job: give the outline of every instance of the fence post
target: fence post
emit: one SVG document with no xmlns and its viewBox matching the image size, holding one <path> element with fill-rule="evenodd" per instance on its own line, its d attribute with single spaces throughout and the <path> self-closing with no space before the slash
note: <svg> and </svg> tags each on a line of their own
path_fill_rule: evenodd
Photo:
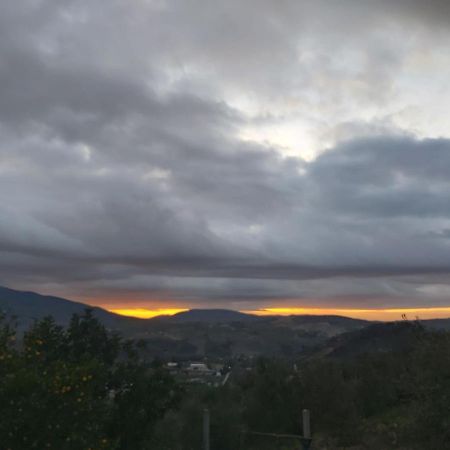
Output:
<svg viewBox="0 0 450 450">
<path fill-rule="evenodd" d="M 206 407 L 203 412 L 203 450 L 210 450 L 210 415 L 209 411 Z"/>
<path fill-rule="evenodd" d="M 304 409 L 302 412 L 303 426 L 303 437 L 306 439 L 311 439 L 311 435 L 310 418 L 310 412 L 308 409 Z"/>
<path fill-rule="evenodd" d="M 309 450 L 312 442 L 311 434 L 310 417 L 310 412 L 307 408 L 302 411 L 302 425 L 303 431 L 301 441 L 302 446 L 304 450 Z"/>
</svg>

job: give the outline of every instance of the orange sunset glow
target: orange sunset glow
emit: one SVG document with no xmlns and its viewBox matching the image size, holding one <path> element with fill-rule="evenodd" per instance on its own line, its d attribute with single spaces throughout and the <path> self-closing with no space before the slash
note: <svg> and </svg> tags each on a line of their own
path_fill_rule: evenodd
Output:
<svg viewBox="0 0 450 450">
<path fill-rule="evenodd" d="M 274 315 L 286 316 L 293 315 L 335 315 L 367 320 L 391 321 L 400 320 L 404 314 L 410 319 L 414 319 L 417 317 L 420 319 L 426 319 L 445 318 L 450 317 L 450 307 L 412 308 L 361 309 L 335 308 L 313 308 L 291 307 L 274 307 L 269 308 L 250 310 L 242 310 L 243 313 L 252 314 L 261 316 Z M 164 315 L 171 315 L 190 310 L 187 308 L 158 308 L 154 309 L 140 308 L 117 308 L 113 309 L 108 309 L 108 311 L 125 316 L 147 319 Z"/>
<path fill-rule="evenodd" d="M 263 315 L 336 315 L 367 320 L 391 321 L 400 320 L 404 314 L 410 319 L 418 318 L 423 319 L 445 318 L 450 317 L 450 307 L 414 308 L 397 308 L 375 309 L 344 309 L 336 308 L 332 309 L 320 308 L 315 308 L 283 307 L 281 308 L 268 308 L 257 310 L 242 311 L 250 314 Z"/>
<path fill-rule="evenodd" d="M 186 311 L 189 309 L 179 309 L 175 308 L 161 309 L 156 309 L 134 308 L 120 308 L 118 309 L 108 309 L 108 311 L 115 313 L 120 315 L 145 319 L 154 318 L 152 317 L 167 315 L 172 315 L 176 314 L 180 312 Z"/>
</svg>

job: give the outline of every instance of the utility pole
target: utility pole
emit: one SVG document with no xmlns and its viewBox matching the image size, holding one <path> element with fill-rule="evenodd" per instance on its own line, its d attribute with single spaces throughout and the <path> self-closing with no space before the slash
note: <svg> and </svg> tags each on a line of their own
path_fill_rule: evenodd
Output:
<svg viewBox="0 0 450 450">
<path fill-rule="evenodd" d="M 209 409 L 205 408 L 203 412 L 203 450 L 210 450 L 210 414 Z"/>
</svg>

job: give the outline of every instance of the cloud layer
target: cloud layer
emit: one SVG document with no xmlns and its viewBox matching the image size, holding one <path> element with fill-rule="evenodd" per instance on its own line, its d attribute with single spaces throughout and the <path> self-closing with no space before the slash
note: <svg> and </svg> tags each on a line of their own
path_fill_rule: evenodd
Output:
<svg viewBox="0 0 450 450">
<path fill-rule="evenodd" d="M 27 0 L 0 5 L 0 283 L 80 298 L 107 305 L 128 302 L 138 305 L 228 306 L 243 309 L 280 305 L 368 307 L 448 305 L 450 263 L 450 123 L 445 113 L 450 97 L 446 85 L 450 69 L 446 48 L 450 12 L 447 1 L 422 2 L 339 2 L 339 7 L 328 2 L 271 1 L 221 2 L 142 0 L 101 2 Z"/>
</svg>

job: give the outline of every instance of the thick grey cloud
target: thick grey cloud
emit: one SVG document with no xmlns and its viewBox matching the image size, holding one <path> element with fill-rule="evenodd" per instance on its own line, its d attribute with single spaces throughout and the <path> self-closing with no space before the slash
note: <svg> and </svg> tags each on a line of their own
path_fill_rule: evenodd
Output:
<svg viewBox="0 0 450 450">
<path fill-rule="evenodd" d="M 431 39 L 441 49 L 433 24 L 448 14 L 446 3 L 437 1 L 422 13 L 421 2 L 401 1 L 390 10 L 384 2 L 344 2 L 338 7 L 327 2 L 233 2 L 165 1 L 61 2 L 31 0 L 0 5 L 0 283 L 66 295 L 121 302 L 125 298 L 198 304 L 262 306 L 288 301 L 305 305 L 367 306 L 446 304 L 450 266 L 449 214 L 450 188 L 450 136 L 435 137 L 439 129 L 420 116 L 404 112 L 411 107 L 407 93 L 422 80 L 405 76 L 405 67 L 423 67 L 418 52 Z M 313 158 L 300 140 L 297 155 L 274 142 L 259 139 L 268 127 L 289 125 L 287 137 L 300 123 L 316 137 Z M 409 27 L 414 27 L 420 39 L 395 41 Z M 433 53 L 428 56 L 442 68 L 447 64 Z"/>
<path fill-rule="evenodd" d="M 428 19 L 438 24 L 441 23 L 445 25 L 450 25 L 450 6 L 448 2 L 444 0 L 433 0 L 425 3 L 418 0 L 400 0 L 397 6 L 394 2 L 393 6 L 399 8 L 399 11 L 404 14 L 412 13 L 420 22 Z"/>
</svg>

